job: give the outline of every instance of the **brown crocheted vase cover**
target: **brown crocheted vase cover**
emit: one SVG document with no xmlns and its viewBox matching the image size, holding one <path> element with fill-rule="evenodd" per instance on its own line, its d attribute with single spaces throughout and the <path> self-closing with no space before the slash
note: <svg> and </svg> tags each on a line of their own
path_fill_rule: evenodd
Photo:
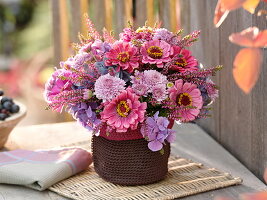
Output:
<svg viewBox="0 0 267 200">
<path fill-rule="evenodd" d="M 92 146 L 93 158 L 94 166 L 95 170 L 99 176 L 107 181 L 111 182 L 115 184 L 126 185 L 143 185 L 157 182 L 165 178 L 168 171 L 168 160 L 170 153 L 170 144 L 166 143 L 164 146 L 164 154 L 162 155 L 159 151 L 155 152 L 151 151 L 148 147 L 148 143 L 145 139 L 127 140 L 120 141 L 110 140 L 104 138 L 100 136 L 92 136 Z"/>
</svg>

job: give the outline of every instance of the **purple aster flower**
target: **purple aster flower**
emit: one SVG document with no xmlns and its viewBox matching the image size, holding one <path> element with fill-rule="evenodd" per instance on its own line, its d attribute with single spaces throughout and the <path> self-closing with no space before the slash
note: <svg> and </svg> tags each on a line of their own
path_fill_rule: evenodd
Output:
<svg viewBox="0 0 267 200">
<path fill-rule="evenodd" d="M 171 129 L 168 129 L 169 121 L 166 117 L 159 117 L 159 111 L 157 111 L 154 115 L 153 117 L 148 117 L 145 122 L 142 126 L 141 128 L 141 132 L 144 138 L 145 138 L 149 141 L 148 146 L 149 149 L 153 151 L 157 151 L 161 150 L 165 141 L 165 140 L 171 143 L 172 142 L 174 142 L 175 138 L 175 131 Z"/>
<path fill-rule="evenodd" d="M 95 83 L 95 94 L 98 99 L 102 99 L 104 101 L 102 102 L 110 101 L 114 98 L 121 93 L 121 91 L 125 89 L 125 81 L 117 77 L 112 76 L 109 74 L 105 74 L 107 75 L 103 75 L 98 78 Z"/>
<path fill-rule="evenodd" d="M 84 127 L 90 131 L 94 131 L 94 132 L 98 131 L 101 123 L 101 120 L 97 118 L 96 114 L 92 109 L 93 106 L 94 108 L 94 105 L 90 105 L 90 103 L 86 103 L 82 102 L 80 103 L 78 103 L 71 107 L 69 111 L 72 115 L 74 119 L 75 119 Z"/>
</svg>

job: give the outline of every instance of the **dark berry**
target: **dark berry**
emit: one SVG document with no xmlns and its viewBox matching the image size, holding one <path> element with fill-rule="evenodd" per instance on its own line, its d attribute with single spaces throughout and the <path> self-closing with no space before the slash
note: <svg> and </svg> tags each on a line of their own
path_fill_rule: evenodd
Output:
<svg viewBox="0 0 267 200">
<path fill-rule="evenodd" d="M 0 120 L 2 120 L 2 121 L 6 119 L 8 116 L 8 115 L 4 113 L 0 113 Z"/>
<path fill-rule="evenodd" d="M 0 91 L 0 96 L 3 96 L 4 94 L 4 93 L 1 89 Z"/>
<path fill-rule="evenodd" d="M 13 104 L 9 101 L 5 101 L 3 104 L 3 108 L 9 111 L 11 111 L 12 105 Z"/>
<path fill-rule="evenodd" d="M 1 100 L 1 104 L 5 104 L 3 103 L 8 101 L 9 102 L 13 102 L 13 100 L 11 98 L 7 97 L 3 97 Z"/>
<path fill-rule="evenodd" d="M 21 108 L 17 105 L 13 104 L 10 111 L 12 112 L 10 113 L 18 113 L 20 109 Z"/>
</svg>

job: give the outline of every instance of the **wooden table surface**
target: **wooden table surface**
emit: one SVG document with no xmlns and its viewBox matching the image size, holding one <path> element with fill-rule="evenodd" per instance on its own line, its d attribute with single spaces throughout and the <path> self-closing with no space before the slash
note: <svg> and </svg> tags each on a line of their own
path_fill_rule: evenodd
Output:
<svg viewBox="0 0 267 200">
<path fill-rule="evenodd" d="M 183 200 L 205 200 L 214 199 L 215 196 L 237 197 L 241 193 L 251 192 L 261 190 L 267 190 L 267 186 L 256 177 L 226 150 L 216 142 L 198 126 L 194 124 L 187 124 L 179 125 L 175 124 L 174 129 L 178 131 L 176 141 L 172 146 L 172 153 L 179 156 L 203 163 L 207 166 L 221 170 L 229 173 L 236 177 L 241 177 L 243 180 L 243 184 L 200 194 L 183 198 Z M 62 145 L 74 143 L 86 140 L 90 140 L 90 134 L 83 128 L 78 125 L 74 122 L 70 122 L 66 123 L 49 124 L 20 127 L 14 129 L 10 136 L 4 150 L 23 149 L 27 149 L 31 150 L 51 148 Z M 41 192 L 19 186 L 0 184 L 0 200 L 64 200 L 68 199 L 49 191 L 45 191 Z"/>
</svg>

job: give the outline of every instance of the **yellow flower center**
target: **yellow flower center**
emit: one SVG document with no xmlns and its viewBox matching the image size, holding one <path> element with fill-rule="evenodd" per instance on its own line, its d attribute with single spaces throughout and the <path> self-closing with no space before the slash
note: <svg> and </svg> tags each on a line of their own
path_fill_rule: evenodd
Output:
<svg viewBox="0 0 267 200">
<path fill-rule="evenodd" d="M 186 59 L 182 58 L 180 58 L 174 63 L 177 65 L 181 67 L 183 67 L 187 66 L 187 62 Z"/>
<path fill-rule="evenodd" d="M 178 105 L 183 106 L 192 106 L 192 97 L 187 93 L 182 93 L 177 96 L 177 101 Z"/>
<path fill-rule="evenodd" d="M 154 30 L 150 27 L 139 27 L 136 31 L 136 33 L 145 32 L 145 31 L 150 32 L 152 32 Z"/>
<path fill-rule="evenodd" d="M 118 114 L 123 117 L 127 117 L 129 113 L 130 109 L 131 110 L 126 101 L 120 101 L 118 105 L 117 104 L 117 109 L 116 109 Z"/>
<path fill-rule="evenodd" d="M 117 59 L 120 60 L 120 61 L 125 63 L 126 62 L 130 59 L 129 53 L 127 52 L 122 52 L 118 54 Z"/>
<path fill-rule="evenodd" d="M 147 50 L 148 55 L 152 58 L 157 59 L 161 58 L 163 54 L 163 51 L 160 47 L 156 46 L 150 46 Z"/>
</svg>

